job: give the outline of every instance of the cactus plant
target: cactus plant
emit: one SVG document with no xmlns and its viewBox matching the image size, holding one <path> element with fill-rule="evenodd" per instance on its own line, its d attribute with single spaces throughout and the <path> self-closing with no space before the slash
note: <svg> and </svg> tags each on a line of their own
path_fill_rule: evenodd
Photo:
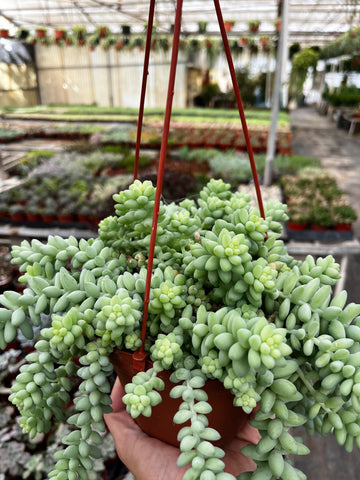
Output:
<svg viewBox="0 0 360 480">
<path fill-rule="evenodd" d="M 360 400 L 360 378 L 357 371 L 360 364 L 360 305 L 347 302 L 346 290 L 333 296 L 332 288 L 340 277 L 339 266 L 330 255 L 325 258 L 297 260 L 289 255 L 280 237 L 286 206 L 277 201 L 267 202 L 264 220 L 256 208 L 250 208 L 249 196 L 240 192 L 232 193 L 229 185 L 220 180 L 211 180 L 201 191 L 198 199 L 160 205 L 159 218 L 144 348 L 154 364 L 151 369 L 137 374 L 125 387 L 124 403 L 134 419 L 140 415 L 151 416 L 152 410 L 160 402 L 163 383 L 159 372 L 170 369 L 173 386 L 171 397 L 180 399 L 181 405 L 173 420 L 180 426 L 178 466 L 189 466 L 184 478 L 235 479 L 233 475 L 224 472 L 223 450 L 211 443 L 219 438 L 218 432 L 207 424 L 207 414 L 211 409 L 203 386 L 208 380 L 218 380 L 232 393 L 235 407 L 254 416 L 250 423 L 260 431 L 261 439 L 258 444 L 245 446 L 242 452 L 256 462 L 256 472 L 237 472 L 241 480 L 265 478 L 304 479 L 304 474 L 293 466 L 287 454 L 305 454 L 309 451 L 300 438 L 292 435 L 291 428 L 303 425 L 310 432 L 331 433 L 349 452 L 359 440 Z M 13 262 L 19 266 L 26 287 L 21 295 L 10 291 L 0 295 L 0 345 L 2 349 L 20 332 L 30 338 L 43 313 L 51 316 L 51 324 L 41 329 L 33 352 L 28 354 L 9 398 L 21 411 L 20 426 L 31 436 L 51 430 L 53 422 L 71 424 L 74 429 L 63 438 L 64 448 L 55 453 L 56 464 L 48 478 L 67 480 L 85 479 L 99 453 L 100 432 L 105 430 L 102 414 L 111 411 L 109 376 L 114 372 L 109 356 L 117 349 L 136 351 L 141 344 L 141 325 L 155 190 L 151 182 L 136 180 L 128 189 L 114 195 L 115 215 L 100 221 L 98 237 L 85 240 L 50 236 L 45 244 L 35 239 L 12 248 Z M 80 383 L 74 400 L 75 412 L 67 411 L 74 374 Z"/>
</svg>

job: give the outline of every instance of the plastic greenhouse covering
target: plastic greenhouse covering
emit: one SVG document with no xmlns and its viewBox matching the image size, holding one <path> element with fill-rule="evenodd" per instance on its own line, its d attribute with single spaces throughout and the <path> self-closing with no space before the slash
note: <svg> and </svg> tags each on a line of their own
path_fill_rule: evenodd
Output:
<svg viewBox="0 0 360 480">
<path fill-rule="evenodd" d="M 134 33 L 142 32 L 147 19 L 149 2 L 144 0 L 2 0 L 0 7 L 0 28 L 8 28 L 13 34 L 20 27 L 34 29 L 41 24 L 51 29 L 60 26 L 71 29 L 74 25 L 84 24 L 89 32 L 99 25 L 106 25 L 115 33 L 121 32 L 122 25 L 129 25 Z M 317 45 L 322 46 L 353 27 L 359 25 L 359 6 L 357 0 L 303 0 L 290 0 L 288 24 L 289 34 L 289 44 L 299 42 L 303 46 Z M 236 36 L 248 31 L 248 22 L 252 20 L 260 20 L 260 34 L 271 35 L 276 32 L 274 25 L 277 18 L 281 16 L 281 0 L 259 0 L 255 1 L 237 0 L 222 0 L 221 5 L 224 19 L 232 19 L 235 23 L 230 36 Z M 219 29 L 212 0 L 185 0 L 183 5 L 182 34 L 193 34 L 198 31 L 198 21 L 207 21 L 207 35 L 219 35 Z M 159 33 L 170 33 L 174 18 L 175 0 L 158 0 L 156 4 L 155 19 Z"/>
</svg>

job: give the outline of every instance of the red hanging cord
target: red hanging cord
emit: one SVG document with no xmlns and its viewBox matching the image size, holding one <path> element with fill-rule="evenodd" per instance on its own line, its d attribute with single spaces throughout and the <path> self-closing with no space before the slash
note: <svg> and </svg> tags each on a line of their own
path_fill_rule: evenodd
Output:
<svg viewBox="0 0 360 480">
<path fill-rule="evenodd" d="M 182 6 L 184 0 L 177 0 L 174 28 L 172 52 L 165 114 L 160 154 L 155 200 L 150 242 L 144 298 L 144 304 L 142 322 L 141 336 L 142 344 L 139 350 L 133 354 L 133 368 L 139 371 L 145 370 L 145 367 L 147 354 L 144 349 L 146 334 L 147 319 L 150 296 L 150 292 L 154 254 L 161 195 L 168 141 L 175 82 L 181 24 Z"/>
<path fill-rule="evenodd" d="M 140 146 L 142 129 L 144 109 L 146 89 L 149 62 L 151 42 L 153 24 L 154 16 L 155 4 L 155 0 L 150 0 L 149 12 L 148 17 L 147 33 L 145 49 L 144 62 L 142 82 L 140 102 L 139 109 L 137 129 L 136 146 L 135 152 L 134 173 L 134 182 L 137 178 L 138 174 L 138 169 Z"/>
<path fill-rule="evenodd" d="M 182 6 L 183 0 L 177 0 L 174 28 L 172 52 L 167 97 L 159 162 L 157 183 L 149 250 L 142 322 L 141 336 L 142 344 L 138 351 L 133 353 L 133 366 L 136 371 L 144 371 L 148 354 L 144 351 L 151 283 L 153 263 L 162 187 L 169 133 L 176 72 L 181 24 Z M 220 29 L 224 46 L 239 112 L 246 143 L 260 211 L 261 215 L 265 220 L 265 215 L 260 187 L 251 143 L 240 93 L 226 32 L 225 29 L 219 0 L 214 0 L 215 9 L 217 14 Z M 149 12 L 149 19 L 144 66 L 143 81 L 140 106 L 136 146 L 138 153 L 140 146 L 141 130 L 143 115 L 143 111 L 146 87 L 146 80 L 151 40 L 152 23 L 151 10 L 155 0 L 151 0 L 151 4 Z M 137 161 L 134 171 L 134 179 L 136 179 L 137 171 Z"/>
<path fill-rule="evenodd" d="M 251 143 L 241 97 L 240 91 L 232 58 L 229 44 L 225 28 L 219 0 L 214 0 L 214 3 L 222 38 L 226 56 L 229 67 L 232 82 L 239 111 L 240 117 L 245 139 L 250 162 L 259 208 L 261 216 L 265 219 L 265 215 L 261 192 Z"/>
</svg>

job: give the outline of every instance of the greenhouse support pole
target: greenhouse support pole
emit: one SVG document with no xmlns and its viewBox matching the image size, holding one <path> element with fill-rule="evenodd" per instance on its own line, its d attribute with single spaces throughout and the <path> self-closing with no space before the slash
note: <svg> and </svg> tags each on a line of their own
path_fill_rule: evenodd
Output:
<svg viewBox="0 0 360 480">
<path fill-rule="evenodd" d="M 287 0 L 286 13 L 287 21 L 284 22 L 282 32 L 282 55 L 281 74 L 282 96 L 282 106 L 288 106 L 288 100 L 289 86 L 287 69 L 288 67 L 289 50 L 288 48 L 289 26 L 289 5 Z"/>
<path fill-rule="evenodd" d="M 281 27 L 277 52 L 274 85 L 272 100 L 271 123 L 268 137 L 266 158 L 265 162 L 264 181 L 264 185 L 267 186 L 271 185 L 272 181 L 272 174 L 276 147 L 277 133 L 277 127 L 280 105 L 280 98 L 282 78 L 284 51 L 287 46 L 286 36 L 289 12 L 289 5 L 288 0 L 282 0 L 282 8 Z"/>
</svg>

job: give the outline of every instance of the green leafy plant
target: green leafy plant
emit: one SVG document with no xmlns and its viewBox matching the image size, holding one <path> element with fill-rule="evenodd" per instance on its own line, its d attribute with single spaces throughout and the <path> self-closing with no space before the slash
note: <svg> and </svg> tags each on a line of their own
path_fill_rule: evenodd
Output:
<svg viewBox="0 0 360 480">
<path fill-rule="evenodd" d="M 247 68 L 241 68 L 236 71 L 236 76 L 238 84 L 241 89 L 242 100 L 246 106 L 253 105 L 255 101 L 255 95 L 256 83 L 255 79 L 250 77 L 250 74 Z"/>
<path fill-rule="evenodd" d="M 30 31 L 29 33 L 29 29 L 22 27 L 18 29 L 16 33 L 16 38 L 17 38 L 24 41 L 28 38 Z"/>
<path fill-rule="evenodd" d="M 210 159 L 209 164 L 214 177 L 221 178 L 225 181 L 230 183 L 234 186 L 240 182 L 247 183 L 251 178 L 251 168 L 249 160 L 246 155 L 242 155 L 232 150 L 225 153 L 220 153 L 216 156 L 214 156 Z"/>
<path fill-rule="evenodd" d="M 21 129 L 14 129 L 10 127 L 0 127 L 0 140 L 3 141 L 10 141 L 14 139 L 17 139 L 21 137 L 26 133 L 25 130 Z"/>
<path fill-rule="evenodd" d="M 248 25 L 250 32 L 255 33 L 258 31 L 261 23 L 259 20 L 250 20 L 246 23 L 248 23 Z"/>
<path fill-rule="evenodd" d="M 61 424 L 47 435 L 39 434 L 32 440 L 21 429 L 18 423 L 18 414 L 14 406 L 4 400 L 7 391 L 10 392 L 10 385 L 24 363 L 23 354 L 23 348 L 34 346 L 30 341 L 21 336 L 17 349 L 11 348 L 0 354 L 0 378 L 1 382 L 0 427 L 0 476 L 2 480 L 10 478 L 22 478 L 32 480 L 42 480 L 48 477 L 49 472 L 53 469 L 56 462 L 54 455 L 56 451 L 62 448 L 62 438 L 72 432 L 72 425 Z M 115 457 L 115 446 L 110 434 L 104 433 L 101 447 L 101 458 L 96 460 L 93 471 L 88 473 L 90 480 L 97 480 L 103 477 L 106 467 L 105 462 Z M 68 407 L 74 411 L 74 405 Z"/>
<path fill-rule="evenodd" d="M 179 148 L 177 153 L 181 160 L 191 162 L 201 163 L 208 162 L 214 157 L 220 154 L 219 150 L 215 149 L 207 148 L 200 149 L 194 148 L 196 149 L 191 149 L 186 146 Z"/>
<path fill-rule="evenodd" d="M 313 225 L 316 225 L 329 228 L 333 227 L 335 223 L 332 214 L 329 210 L 326 204 L 320 201 L 314 202 L 308 216 L 308 222 Z"/>
<path fill-rule="evenodd" d="M 75 35 L 77 39 L 85 39 L 87 31 L 85 25 L 75 25 L 72 27 L 72 31 L 74 35 Z"/>
<path fill-rule="evenodd" d="M 338 87 L 335 91 L 331 93 L 327 90 L 325 90 L 322 97 L 332 105 L 336 107 L 342 106 L 355 107 L 359 104 L 360 100 L 360 89 L 353 85 L 351 86 L 341 85 L 343 86 Z"/>
<path fill-rule="evenodd" d="M 240 480 L 266 478 L 303 479 L 305 475 L 291 464 L 288 454 L 305 455 L 310 451 L 290 429 L 303 425 L 310 432 L 331 433 L 350 452 L 359 435 L 360 405 L 360 378 L 357 370 L 360 365 L 360 305 L 347 302 L 346 290 L 334 295 L 332 289 L 340 277 L 339 266 L 331 255 L 316 260 L 310 255 L 299 261 L 289 255 L 280 237 L 286 206 L 275 200 L 266 204 L 264 220 L 256 208 L 250 208 L 249 197 L 241 192 L 232 193 L 229 184 L 212 179 L 201 191 L 198 199 L 160 205 L 159 220 L 144 348 L 153 362 L 153 368 L 137 374 L 125 388 L 124 401 L 132 417 L 151 416 L 152 408 L 160 402 L 163 382 L 159 375 L 162 370 L 172 370 L 171 379 L 175 384 L 169 395 L 183 402 L 173 421 L 181 426 L 178 437 L 181 452 L 177 465 L 189 467 L 183 478 L 235 479 L 223 471 L 223 450 L 212 442 L 219 440 L 219 433 L 208 425 L 206 414 L 212 409 L 203 386 L 208 381 L 216 379 L 233 394 L 234 405 L 255 417 L 250 422 L 262 434 L 258 445 L 248 445 L 241 451 L 257 463 L 257 471 L 240 474 Z M 93 458 L 99 457 L 100 433 L 105 429 L 102 414 L 111 411 L 109 376 L 114 372 L 110 357 L 116 348 L 135 352 L 141 344 L 140 333 L 155 190 L 151 182 L 136 180 L 128 189 L 114 195 L 115 215 L 100 221 L 98 237 L 84 240 L 51 236 L 45 244 L 35 239 L 12 247 L 13 261 L 23 274 L 18 280 L 26 285 L 22 294 L 8 291 L 0 295 L 0 348 L 12 342 L 19 331 L 30 339 L 43 314 L 50 316 L 51 324 L 41 329 L 32 352 L 28 354 L 14 385 L 9 399 L 21 410 L 20 425 L 31 437 L 50 430 L 53 424 L 65 423 L 74 429 L 62 439 L 65 449 L 55 452 L 56 465 L 48 477 L 63 480 L 86 479 L 93 466 Z M 75 413 L 67 409 L 76 376 L 80 385 L 74 399 Z"/>
<path fill-rule="evenodd" d="M 292 58 L 292 68 L 290 76 L 290 90 L 293 96 L 297 99 L 299 99 L 303 92 L 303 86 L 310 67 L 315 71 L 320 54 L 316 51 L 311 48 L 306 48 L 296 53 Z"/>
<path fill-rule="evenodd" d="M 204 34 L 206 33 L 207 23 L 209 22 L 205 21 L 198 21 L 198 33 L 200 34 Z"/>
<path fill-rule="evenodd" d="M 292 175 L 284 175 L 281 180 L 281 183 L 287 200 L 289 217 L 291 221 L 297 221 L 300 216 L 303 223 L 310 223 L 331 228 L 337 223 L 352 223 L 357 217 L 355 210 L 346 203 L 343 192 L 338 187 L 335 179 L 319 168 L 315 167 L 307 167 L 298 172 L 298 176 Z M 344 216 L 345 222 L 339 221 L 343 213 Z"/>
<path fill-rule="evenodd" d="M 115 45 L 117 41 L 118 40 L 116 35 L 106 35 L 101 41 L 101 45 L 104 50 L 109 50 L 110 48 L 111 47 Z"/>
<path fill-rule="evenodd" d="M 340 224 L 350 224 L 357 220 L 357 216 L 356 212 L 352 206 L 345 202 L 334 203 L 332 211 L 334 222 Z"/>
<path fill-rule="evenodd" d="M 12 173 L 16 174 L 22 177 L 26 177 L 34 168 L 40 164 L 45 160 L 52 157 L 54 154 L 54 152 L 45 150 L 34 150 L 28 152 L 22 157 L 17 165 L 12 169 Z"/>
</svg>

